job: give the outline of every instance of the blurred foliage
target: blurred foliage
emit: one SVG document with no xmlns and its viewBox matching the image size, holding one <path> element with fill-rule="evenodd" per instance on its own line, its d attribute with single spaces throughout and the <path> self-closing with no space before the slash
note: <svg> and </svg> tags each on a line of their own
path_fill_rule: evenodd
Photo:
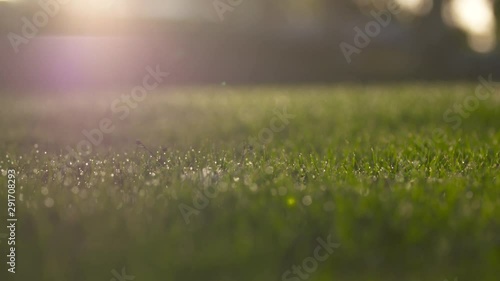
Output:
<svg viewBox="0 0 500 281">
<path fill-rule="evenodd" d="M 46 61 L 53 63 L 63 54 L 47 46 L 67 48 L 77 46 L 80 52 L 100 59 L 79 62 L 75 55 L 75 66 L 68 71 L 77 70 L 68 80 L 77 77 L 75 88 L 114 86 L 132 83 L 138 79 L 137 69 L 142 69 L 144 65 L 159 64 L 167 68 L 173 60 L 169 57 L 180 53 L 186 60 L 176 70 L 180 83 L 220 83 L 224 81 L 236 83 L 324 82 L 361 80 L 446 79 L 470 79 L 488 73 L 497 74 L 500 70 L 500 57 L 496 51 L 484 54 L 474 52 L 470 47 L 469 38 L 465 32 L 444 22 L 442 7 L 444 0 L 434 0 L 433 9 L 420 15 L 405 11 L 391 18 L 391 24 L 371 40 L 369 47 L 362 50 L 354 63 L 350 64 L 338 46 L 343 42 L 353 43 L 356 27 L 364 28 L 366 24 L 374 20 L 371 11 L 385 9 L 392 0 L 369 0 L 335 1 L 319 0 L 297 1 L 241 0 L 220 18 L 214 6 L 214 0 L 168 1 L 142 1 L 108 0 L 115 4 L 106 12 L 97 13 L 77 11 L 64 7 L 36 35 L 74 35 L 118 37 L 123 34 L 130 41 L 116 42 L 109 38 L 87 42 L 81 38 L 63 39 L 56 36 L 42 41 L 38 37 L 20 47 L 24 49 L 31 48 L 30 57 L 12 56 L 13 50 L 11 42 L 7 39 L 0 42 L 0 58 L 9 69 L 0 69 L 0 85 L 16 88 L 27 86 L 31 88 L 56 88 L 47 77 Z M 5 35 L 13 32 L 20 34 L 23 27 L 22 17 L 31 18 L 40 8 L 37 1 L 0 2 L 0 33 Z M 113 12 L 126 3 L 131 17 L 110 17 Z M 163 9 L 168 9 L 170 5 L 175 6 L 168 16 L 159 17 Z M 500 13 L 499 4 L 495 2 L 495 12 Z M 180 12 L 178 16 L 171 15 L 175 8 Z M 104 61 L 113 62 L 100 65 Z"/>
</svg>

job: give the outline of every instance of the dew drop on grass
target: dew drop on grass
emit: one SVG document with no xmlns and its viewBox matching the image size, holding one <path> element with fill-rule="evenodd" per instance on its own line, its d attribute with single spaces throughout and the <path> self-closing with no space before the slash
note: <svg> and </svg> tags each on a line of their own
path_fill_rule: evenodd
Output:
<svg viewBox="0 0 500 281">
<path fill-rule="evenodd" d="M 258 190 L 258 186 L 254 183 L 255 184 L 251 184 L 249 188 L 251 190 L 249 191 L 256 192 Z"/>
<path fill-rule="evenodd" d="M 308 206 L 312 204 L 312 197 L 309 195 L 307 195 L 303 197 L 302 200 L 302 204 L 306 206 Z"/>
<path fill-rule="evenodd" d="M 286 200 L 287 205 L 290 207 L 291 207 L 295 206 L 296 202 L 295 198 L 291 197 L 288 197 Z"/>
<path fill-rule="evenodd" d="M 250 186 L 253 182 L 250 176 L 246 175 L 244 177 L 244 183 L 246 186 Z"/>
<path fill-rule="evenodd" d="M 466 194 L 466 198 L 468 199 L 472 199 L 474 195 L 472 191 L 468 191 Z"/>
<path fill-rule="evenodd" d="M 270 175 L 271 174 L 273 174 L 274 170 L 275 169 L 271 166 L 267 166 L 269 167 L 266 167 L 265 172 Z"/>
<path fill-rule="evenodd" d="M 45 199 L 44 204 L 47 208 L 52 208 L 54 205 L 54 200 L 51 198 L 49 197 Z"/>
</svg>

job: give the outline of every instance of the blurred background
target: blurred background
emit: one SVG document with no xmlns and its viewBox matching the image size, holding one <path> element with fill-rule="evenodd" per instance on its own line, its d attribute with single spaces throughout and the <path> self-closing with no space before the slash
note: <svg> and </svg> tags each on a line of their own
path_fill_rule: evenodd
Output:
<svg viewBox="0 0 500 281">
<path fill-rule="evenodd" d="M 45 90 L 49 92 L 127 87 L 141 82 L 146 66 L 160 65 L 162 70 L 172 72 L 167 84 L 261 84 L 355 82 L 380 82 L 450 80 L 476 80 L 479 75 L 500 74 L 500 58 L 497 46 L 500 4 L 492 0 L 312 0 L 290 1 L 263 0 L 9 0 L 0 0 L 0 86 L 2 90 Z M 385 13 L 385 24 L 377 23 L 374 13 Z M 342 42 L 349 45 L 350 54 L 348 60 L 341 46 Z M 369 41 L 356 45 L 366 35 Z M 359 27 L 365 35 L 358 35 Z"/>
</svg>

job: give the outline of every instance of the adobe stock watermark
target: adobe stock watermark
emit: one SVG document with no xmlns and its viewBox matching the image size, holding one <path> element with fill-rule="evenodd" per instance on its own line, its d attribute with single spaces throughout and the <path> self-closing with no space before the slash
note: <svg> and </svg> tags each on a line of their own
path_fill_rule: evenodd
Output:
<svg viewBox="0 0 500 281">
<path fill-rule="evenodd" d="M 468 96 L 460 103 L 456 103 L 451 107 L 446 110 L 443 114 L 443 120 L 452 127 L 455 132 L 457 130 L 462 126 L 463 120 L 469 118 L 473 112 L 479 108 L 480 102 L 489 99 L 495 92 L 499 82 L 492 81 L 492 75 L 490 74 L 487 79 L 481 76 L 478 79 L 479 82 L 475 89 L 474 94 Z M 446 142 L 448 141 L 447 135 L 444 129 L 440 128 L 435 128 L 432 133 L 432 142 L 437 142 L 438 140 Z M 422 148 L 423 144 L 418 145 Z"/>
<path fill-rule="evenodd" d="M 495 93 L 495 85 L 500 83 L 492 80 L 492 74 L 490 74 L 487 79 L 486 79 L 481 76 L 478 78 L 479 82 L 475 89 L 474 95 L 470 95 L 465 98 L 461 103 L 456 103 L 450 108 L 445 111 L 443 115 L 443 118 L 446 123 L 450 124 L 454 130 L 458 130 L 462 124 L 463 120 L 469 118 L 473 112 L 477 110 L 480 106 L 480 102 L 489 99 L 491 95 Z"/>
<path fill-rule="evenodd" d="M 239 146 L 249 145 L 252 147 L 257 147 L 260 145 L 265 145 L 270 143 L 274 140 L 274 135 L 281 132 L 290 124 L 290 120 L 295 119 L 296 116 L 287 112 L 287 107 L 285 106 L 281 111 L 273 110 L 274 116 L 270 121 L 268 127 L 261 129 L 257 135 L 253 137 L 249 137 L 247 142 Z"/>
<path fill-rule="evenodd" d="M 7 37 L 15 53 L 19 53 L 19 47 L 23 44 L 27 44 L 39 34 L 40 30 L 47 26 L 49 23 L 50 19 L 55 17 L 60 13 L 61 9 L 73 0 L 39 0 L 38 3 L 39 8 L 30 18 L 26 17 L 21 17 L 22 28 L 21 26 L 20 34 L 12 32 L 7 33 Z M 101 10 L 112 8 L 110 7 L 118 0 L 92 0 L 90 1 L 86 1 L 85 4 Z"/>
<path fill-rule="evenodd" d="M 290 124 L 290 120 L 295 118 L 295 115 L 287 113 L 286 105 L 281 111 L 275 110 L 273 112 L 275 116 L 269 121 L 269 127 L 261 129 L 257 136 L 258 137 L 249 137 L 248 142 L 244 142 L 239 145 L 240 150 L 244 150 L 249 145 L 257 147 L 261 144 L 269 144 L 273 139 L 275 134 L 282 131 Z M 209 206 L 210 200 L 216 198 L 221 191 L 217 184 L 212 184 L 201 190 L 196 190 L 196 191 L 192 199 L 192 206 L 184 203 L 179 203 L 178 208 L 186 224 L 190 224 L 190 217 L 193 215 L 199 215 L 201 211 Z M 223 175 L 216 175 L 219 177 Z"/>
<path fill-rule="evenodd" d="M 281 279 L 283 281 L 294 281 L 307 280 L 318 268 L 320 263 L 326 261 L 333 253 L 335 249 L 339 248 L 342 244 L 331 241 L 331 235 L 329 235 L 326 240 L 320 237 L 316 239 L 319 245 L 313 251 L 312 255 L 302 260 L 301 264 L 297 265 L 292 265 L 291 269 L 287 270 L 282 274 Z"/>
<path fill-rule="evenodd" d="M 133 275 L 128 275 L 126 272 L 126 268 L 122 268 L 120 273 L 114 269 L 110 272 L 113 276 L 114 277 L 109 280 L 111 281 L 131 281 L 135 279 L 135 276 Z"/>
<path fill-rule="evenodd" d="M 155 69 L 149 66 L 145 69 L 147 73 L 143 78 L 142 85 L 137 86 L 132 89 L 130 94 L 122 95 L 119 99 L 115 99 L 111 104 L 110 108 L 112 113 L 118 116 L 118 119 L 124 120 L 129 116 L 131 109 L 137 108 L 138 104 L 146 99 L 149 93 L 158 87 L 170 73 L 161 71 L 158 64 Z M 98 146 L 103 142 L 105 134 L 110 134 L 116 129 L 111 118 L 102 118 L 99 122 L 98 127 L 91 130 L 81 130 L 85 138 L 76 144 L 76 150 L 69 146 L 66 146 L 67 153 L 66 158 L 71 158 L 81 161 L 81 155 L 87 155 L 91 154 L 94 146 Z"/>
<path fill-rule="evenodd" d="M 21 31 L 21 35 L 13 32 L 9 32 L 7 36 L 13 49 L 16 54 L 19 52 L 19 46 L 22 44 L 28 44 L 30 40 L 36 37 L 42 28 L 48 25 L 49 19 L 55 17 L 60 11 L 62 7 L 70 2 L 72 0 L 39 0 L 38 3 L 40 9 L 32 15 L 31 19 L 24 17 L 21 18 L 22 26 Z"/>
<path fill-rule="evenodd" d="M 233 11 L 245 1 L 243 0 L 214 0 L 212 3 L 215 10 L 218 16 L 220 21 L 224 21 L 224 14 L 227 12 L 231 12 Z"/>
<path fill-rule="evenodd" d="M 201 190 L 196 190 L 195 194 L 192 199 L 193 206 L 183 203 L 178 204 L 178 208 L 186 224 L 190 224 L 190 217 L 193 215 L 199 215 L 201 211 L 209 206 L 210 200 L 216 198 L 220 191 L 218 185 L 213 185 Z"/>
<path fill-rule="evenodd" d="M 385 11 L 376 11 L 372 10 L 370 14 L 375 20 L 370 21 L 364 26 L 364 30 L 359 27 L 358 26 L 354 27 L 355 34 L 353 40 L 354 45 L 348 43 L 344 41 L 340 43 L 339 47 L 349 65 L 352 61 L 352 56 L 355 54 L 360 54 L 362 50 L 368 46 L 373 38 L 379 35 L 382 29 L 386 27 L 391 23 L 393 16 L 398 14 L 402 11 L 399 5 L 396 1 L 391 1 L 387 3 L 387 7 Z"/>
</svg>

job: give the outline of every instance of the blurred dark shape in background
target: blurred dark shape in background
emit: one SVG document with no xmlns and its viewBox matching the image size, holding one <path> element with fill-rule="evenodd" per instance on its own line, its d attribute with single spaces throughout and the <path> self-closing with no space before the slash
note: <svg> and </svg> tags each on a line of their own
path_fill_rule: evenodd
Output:
<svg viewBox="0 0 500 281">
<path fill-rule="evenodd" d="M 479 75 L 500 75 L 500 58 L 497 48 L 497 16 L 500 11 L 500 5 L 490 0 L 357 0 L 350 1 L 316 0 L 293 1 L 249 0 L 145 0 L 141 1 L 121 0 L 0 0 L 0 87 L 4 90 L 44 90 L 53 92 L 74 90 L 113 89 L 132 86 L 141 82 L 146 67 L 159 65 L 162 70 L 171 72 L 168 85 L 187 84 L 323 83 L 336 82 L 375 82 L 465 80 L 476 80 Z"/>
</svg>

